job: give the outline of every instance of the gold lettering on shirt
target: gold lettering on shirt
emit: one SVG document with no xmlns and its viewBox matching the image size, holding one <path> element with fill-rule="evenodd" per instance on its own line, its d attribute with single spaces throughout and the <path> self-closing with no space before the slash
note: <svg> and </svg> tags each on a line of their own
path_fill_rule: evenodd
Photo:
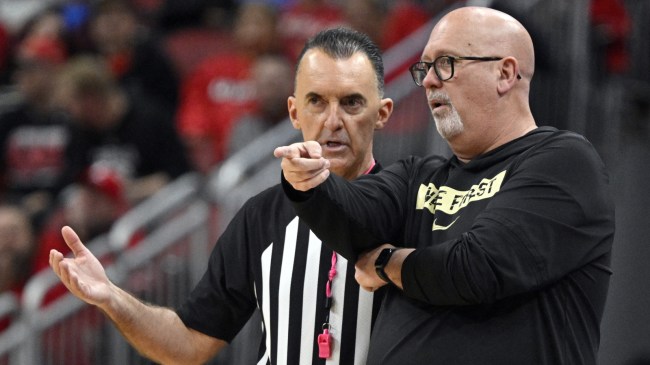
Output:
<svg viewBox="0 0 650 365">
<path fill-rule="evenodd" d="M 455 214 L 472 202 L 493 197 L 500 189 L 507 171 L 503 171 L 492 178 L 484 178 L 477 184 L 472 186 L 469 190 L 463 191 L 446 186 L 438 187 L 431 183 L 425 185 L 421 183 L 416 202 L 416 210 L 426 209 L 433 214 L 437 211 L 443 212 L 449 215 Z M 451 224 L 445 227 L 447 228 L 452 225 Z"/>
</svg>

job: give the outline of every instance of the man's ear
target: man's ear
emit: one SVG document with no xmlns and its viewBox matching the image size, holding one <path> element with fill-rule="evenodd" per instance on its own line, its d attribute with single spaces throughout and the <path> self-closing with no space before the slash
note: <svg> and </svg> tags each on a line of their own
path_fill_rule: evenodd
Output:
<svg viewBox="0 0 650 365">
<path fill-rule="evenodd" d="M 517 82 L 521 79 L 519 67 L 517 59 L 513 57 L 505 57 L 501 62 L 500 76 L 498 81 L 497 90 L 500 95 L 502 95 L 506 93 L 515 86 Z"/>
<path fill-rule="evenodd" d="M 287 101 L 289 117 L 294 128 L 298 130 L 302 129 L 301 128 L 300 123 L 298 119 L 296 104 L 296 98 L 293 96 L 289 96 Z"/>
<path fill-rule="evenodd" d="M 392 113 L 394 104 L 391 98 L 385 98 L 380 101 L 381 105 L 378 111 L 378 117 L 375 123 L 375 129 L 382 129 L 388 121 Z"/>
</svg>

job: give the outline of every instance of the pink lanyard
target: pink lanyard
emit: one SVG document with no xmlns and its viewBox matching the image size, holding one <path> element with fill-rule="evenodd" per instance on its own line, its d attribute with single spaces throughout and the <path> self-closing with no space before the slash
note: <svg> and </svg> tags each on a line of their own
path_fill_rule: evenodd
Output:
<svg viewBox="0 0 650 365">
<path fill-rule="evenodd" d="M 329 312 L 332 302 L 332 292 L 331 287 L 333 280 L 337 273 L 336 268 L 337 256 L 336 252 L 332 251 L 331 268 L 328 276 L 328 280 L 326 284 L 326 289 L 325 308 L 328 312 L 326 319 L 322 326 L 323 332 L 317 336 L 317 342 L 319 349 L 319 357 L 326 359 L 330 357 L 331 355 L 332 346 L 331 337 L 329 333 Z"/>
<path fill-rule="evenodd" d="M 326 284 L 326 289 L 325 308 L 327 311 L 326 319 L 322 326 L 323 332 L 317 336 L 317 341 L 319 352 L 319 357 L 326 359 L 331 356 L 332 346 L 331 337 L 329 331 L 330 324 L 329 323 L 329 309 L 331 308 L 332 300 L 332 286 L 333 280 L 337 273 L 336 268 L 337 256 L 336 252 L 332 251 L 331 266 L 328 277 L 328 280 Z M 364 172 L 364 175 L 369 173 L 375 166 L 376 162 L 373 160 L 372 164 L 369 169 Z"/>
<path fill-rule="evenodd" d="M 337 273 L 336 268 L 337 256 L 336 252 L 332 252 L 331 264 L 331 268 L 329 272 L 328 280 L 326 284 L 326 308 L 329 309 L 331 305 L 332 292 L 331 287 L 333 280 Z"/>
</svg>

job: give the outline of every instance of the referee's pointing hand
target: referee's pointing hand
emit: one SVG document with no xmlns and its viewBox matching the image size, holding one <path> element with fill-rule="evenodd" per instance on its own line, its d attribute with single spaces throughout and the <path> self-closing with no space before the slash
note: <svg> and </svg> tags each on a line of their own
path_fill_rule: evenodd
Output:
<svg viewBox="0 0 650 365">
<path fill-rule="evenodd" d="M 306 191 L 319 185 L 328 178 L 329 174 L 330 161 L 322 157 L 322 149 L 319 143 L 315 141 L 306 141 L 292 144 L 288 146 L 282 146 L 275 149 L 273 154 L 277 158 L 282 158 L 281 165 L 285 179 L 297 190 L 302 191 Z"/>
</svg>

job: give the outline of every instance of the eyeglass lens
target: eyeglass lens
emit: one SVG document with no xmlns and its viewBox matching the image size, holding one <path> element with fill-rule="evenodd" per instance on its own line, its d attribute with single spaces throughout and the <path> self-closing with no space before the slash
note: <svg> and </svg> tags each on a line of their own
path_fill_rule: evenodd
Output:
<svg viewBox="0 0 650 365">
<path fill-rule="evenodd" d="M 412 65 L 410 70 L 414 81 L 418 86 L 422 86 L 423 81 L 426 76 L 432 65 L 432 63 L 420 62 L 419 62 Z"/>
<path fill-rule="evenodd" d="M 446 56 L 440 56 L 432 62 L 418 62 L 412 65 L 411 70 L 412 77 L 417 85 L 421 86 L 424 79 L 432 67 L 437 76 L 441 81 L 445 81 L 449 79 L 453 76 L 453 58 Z"/>
</svg>

